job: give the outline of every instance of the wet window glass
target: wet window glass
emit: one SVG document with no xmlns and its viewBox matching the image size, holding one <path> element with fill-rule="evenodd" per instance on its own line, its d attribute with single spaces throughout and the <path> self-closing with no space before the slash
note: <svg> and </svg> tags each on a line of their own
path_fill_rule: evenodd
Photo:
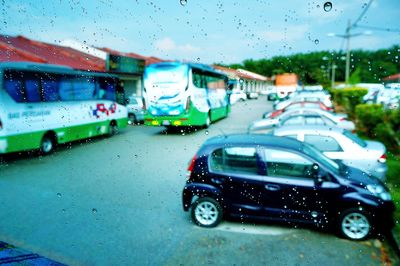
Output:
<svg viewBox="0 0 400 266">
<path fill-rule="evenodd" d="M 338 152 L 343 150 L 337 141 L 333 138 L 329 136 L 315 135 L 311 135 L 305 134 L 304 139 L 305 142 L 312 145 L 316 148 L 324 152 L 329 152 L 336 151 Z"/>
<path fill-rule="evenodd" d="M 281 177 L 304 178 L 313 178 L 311 170 L 312 162 L 305 158 L 297 154 L 280 150 L 268 149 L 264 149 L 264 157 L 266 161 L 267 171 L 266 175 L 274 177 Z"/>
<path fill-rule="evenodd" d="M 211 156 L 210 166 L 213 171 L 220 172 L 232 172 L 258 174 L 258 166 L 257 161 L 256 150 L 255 148 L 235 147 L 231 148 L 219 149 L 213 152 Z"/>
</svg>

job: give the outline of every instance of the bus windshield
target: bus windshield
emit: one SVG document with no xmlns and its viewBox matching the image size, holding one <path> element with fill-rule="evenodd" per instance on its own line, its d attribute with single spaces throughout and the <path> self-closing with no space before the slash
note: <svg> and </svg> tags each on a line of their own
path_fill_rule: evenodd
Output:
<svg viewBox="0 0 400 266">
<path fill-rule="evenodd" d="M 187 83 L 188 77 L 188 70 L 186 65 L 179 65 L 168 64 L 164 65 L 159 65 L 151 66 L 146 69 L 145 76 L 145 81 L 150 85 L 163 85 L 174 83 L 172 84 L 181 83 Z"/>
</svg>

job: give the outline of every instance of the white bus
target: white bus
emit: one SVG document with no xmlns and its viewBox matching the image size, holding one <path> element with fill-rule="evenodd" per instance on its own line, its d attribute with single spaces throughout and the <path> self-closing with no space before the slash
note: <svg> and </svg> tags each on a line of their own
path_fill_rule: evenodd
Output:
<svg viewBox="0 0 400 266">
<path fill-rule="evenodd" d="M 143 94 L 147 111 L 145 115 L 145 125 L 154 126 L 179 127 L 180 126 L 202 126 L 207 127 L 213 122 L 228 116 L 230 108 L 227 79 L 226 75 L 207 65 L 175 62 L 164 62 L 150 65 L 146 69 L 144 75 L 144 89 Z"/>
<path fill-rule="evenodd" d="M 23 62 L 10 62 L 8 63 L 0 63 L 0 154 L 37 149 L 43 154 L 51 153 L 56 145 L 77 140 L 105 134 L 113 135 L 121 128 L 127 127 L 127 108 L 119 103 L 123 103 L 123 90 L 117 76 L 109 74 L 75 70 L 71 68 L 52 65 Z"/>
</svg>

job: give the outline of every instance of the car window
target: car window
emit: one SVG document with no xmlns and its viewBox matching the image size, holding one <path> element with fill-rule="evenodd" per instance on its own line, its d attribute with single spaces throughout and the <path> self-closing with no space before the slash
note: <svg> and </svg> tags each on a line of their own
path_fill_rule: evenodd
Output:
<svg viewBox="0 0 400 266">
<path fill-rule="evenodd" d="M 303 125 L 304 123 L 304 117 L 302 116 L 296 116 L 294 117 L 290 117 L 287 119 L 286 119 L 283 121 L 282 122 L 283 125 Z"/>
<path fill-rule="evenodd" d="M 312 171 L 311 173 L 313 163 L 309 160 L 295 153 L 274 149 L 264 149 L 264 157 L 266 164 L 267 170 L 266 175 L 276 177 L 282 177 L 305 178 L 312 178 Z"/>
<path fill-rule="evenodd" d="M 305 124 L 308 125 L 326 125 L 325 121 L 319 116 L 306 116 L 305 119 Z"/>
<path fill-rule="evenodd" d="M 256 149 L 252 147 L 231 147 L 229 148 L 224 148 L 218 149 L 213 152 L 210 157 L 210 167 L 212 171 L 219 172 L 230 172 L 258 174 L 257 156 Z"/>
<path fill-rule="evenodd" d="M 329 136 L 313 135 L 305 134 L 304 139 L 305 142 L 310 144 L 312 145 L 319 150 L 324 151 L 322 152 L 337 151 L 343 151 L 343 150 L 337 141 L 333 138 Z"/>
</svg>

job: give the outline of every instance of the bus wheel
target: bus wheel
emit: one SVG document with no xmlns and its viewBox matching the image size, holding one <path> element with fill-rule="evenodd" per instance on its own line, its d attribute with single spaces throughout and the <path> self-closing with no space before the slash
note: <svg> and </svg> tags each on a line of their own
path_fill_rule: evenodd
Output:
<svg viewBox="0 0 400 266">
<path fill-rule="evenodd" d="M 54 138 L 49 135 L 45 135 L 42 139 L 40 146 L 40 153 L 44 155 L 50 154 L 50 153 L 54 151 L 55 146 L 55 142 Z"/>
<path fill-rule="evenodd" d="M 113 120 L 110 124 L 109 129 L 109 136 L 113 136 L 117 134 L 119 130 L 116 122 L 114 121 Z"/>
</svg>

